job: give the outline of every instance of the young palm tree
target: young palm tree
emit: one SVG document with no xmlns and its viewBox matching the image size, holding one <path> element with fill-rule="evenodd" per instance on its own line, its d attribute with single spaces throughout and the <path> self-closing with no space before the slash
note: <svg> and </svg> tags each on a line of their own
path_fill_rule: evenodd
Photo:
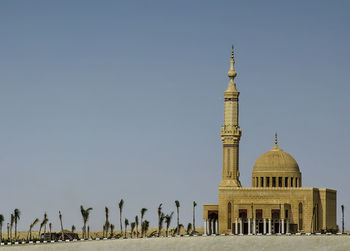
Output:
<svg viewBox="0 0 350 251">
<path fill-rule="evenodd" d="M 143 221 L 141 228 L 142 228 L 142 232 L 147 236 L 147 234 L 149 227 L 149 221 L 145 220 L 146 221 Z"/>
<path fill-rule="evenodd" d="M 0 216 L 0 242 L 2 242 L 2 228 L 4 220 L 4 217 L 1 213 Z"/>
<path fill-rule="evenodd" d="M 14 216 L 15 215 L 11 214 L 10 225 L 10 242 L 12 242 L 12 232 L 14 221 Z"/>
<path fill-rule="evenodd" d="M 29 240 L 33 239 L 32 238 L 32 230 L 35 225 L 40 221 L 39 218 L 37 218 L 32 222 L 34 223 L 30 224 L 29 233 L 28 232 L 29 236 Z M 28 236 L 27 234 L 27 238 L 28 240 Z"/>
<path fill-rule="evenodd" d="M 123 230 L 122 227 L 122 213 L 124 202 L 124 201 L 125 200 L 121 199 L 118 205 L 119 206 L 120 216 L 120 227 L 121 235 Z"/>
<path fill-rule="evenodd" d="M 171 222 L 174 212 L 172 212 L 169 216 L 168 213 L 165 217 L 166 229 L 166 237 L 168 237 L 168 232 Z"/>
<path fill-rule="evenodd" d="M 194 200 L 193 202 L 193 232 L 196 232 L 195 223 L 195 208 L 197 205 L 197 204 Z"/>
<path fill-rule="evenodd" d="M 83 220 L 83 239 L 87 238 L 86 237 L 86 224 L 89 218 L 90 211 L 94 209 L 92 208 L 84 209 L 84 208 L 81 204 L 80 208 Z"/>
<path fill-rule="evenodd" d="M 132 239 L 133 237 L 133 236 L 136 224 L 137 223 L 133 222 L 130 224 L 131 228 L 131 235 L 130 233 Z"/>
<path fill-rule="evenodd" d="M 180 232 L 180 229 L 179 224 L 180 226 L 179 219 L 179 214 L 180 202 L 177 200 L 175 200 L 175 204 L 177 209 L 177 233 L 179 236 Z"/>
<path fill-rule="evenodd" d="M 61 239 L 64 240 L 64 233 L 63 226 L 62 215 L 60 211 L 59 212 L 59 217 L 61 229 Z"/>
<path fill-rule="evenodd" d="M 143 237 L 143 226 L 142 228 L 143 224 L 143 219 L 145 214 L 147 210 L 147 208 L 142 208 L 141 211 L 141 237 Z"/>
<path fill-rule="evenodd" d="M 108 217 L 109 219 L 109 210 L 106 206 L 105 208 L 105 218 L 106 216 L 105 224 L 104 229 L 105 227 L 105 234 L 107 238 L 108 236 L 108 232 L 110 225 Z"/>
<path fill-rule="evenodd" d="M 20 218 L 21 213 L 19 209 L 16 208 L 14 211 L 14 215 L 15 231 L 15 240 L 17 240 L 17 227 L 18 221 Z"/>
<path fill-rule="evenodd" d="M 115 226 L 116 225 L 112 224 L 110 226 L 110 237 L 113 238 L 114 234 L 114 230 Z"/>
<path fill-rule="evenodd" d="M 129 224 L 128 218 L 127 220 L 126 218 L 124 224 L 125 222 L 125 238 L 127 238 L 127 227 Z"/>
<path fill-rule="evenodd" d="M 72 233 L 74 233 L 76 229 L 75 225 L 72 225 L 71 230 Z"/>
<path fill-rule="evenodd" d="M 139 222 L 137 214 L 135 217 L 136 232 L 137 239 L 139 237 L 139 233 L 138 228 Z"/>
</svg>

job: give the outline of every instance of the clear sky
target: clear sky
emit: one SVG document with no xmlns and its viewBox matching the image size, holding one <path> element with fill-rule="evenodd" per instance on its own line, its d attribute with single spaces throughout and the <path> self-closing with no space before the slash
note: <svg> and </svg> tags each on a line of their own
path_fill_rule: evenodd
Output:
<svg viewBox="0 0 350 251">
<path fill-rule="evenodd" d="M 350 1 L 94 1 L 33 1 L 1 0 L 0 6 L 0 189 L 2 196 L 0 211 L 7 219 L 14 208 L 23 210 L 18 229 L 27 229 L 31 221 L 47 212 L 50 221 L 58 229 L 58 210 L 62 210 L 64 227 L 69 228 L 74 223 L 81 230 L 80 204 L 93 208 L 90 221 L 91 229 L 101 229 L 104 222 L 104 206 L 110 207 L 111 221 L 119 229 L 119 215 L 117 203 L 123 197 L 125 201 L 124 215 L 131 221 L 142 207 L 149 208 L 146 217 L 155 226 L 158 205 L 162 202 L 165 213 L 175 211 L 174 199 L 181 202 L 181 222 L 185 225 L 191 221 L 193 199 L 197 202 L 197 223 L 202 225 L 202 204 L 217 202 L 222 165 L 222 147 L 219 133 L 223 118 L 223 94 L 228 82 L 227 74 L 232 42 L 236 49 L 237 88 L 240 92 L 240 123 L 243 133 L 241 140 L 240 159 L 241 182 L 245 186 L 250 186 L 252 167 L 258 156 L 273 147 L 274 133 L 278 131 L 280 147 L 291 154 L 298 162 L 303 176 L 303 187 L 330 187 L 338 191 L 338 222 L 340 226 L 340 205 L 345 204 L 346 228 L 350 229 L 349 165 L 350 135 L 350 85 L 349 81 L 350 63 Z"/>
</svg>

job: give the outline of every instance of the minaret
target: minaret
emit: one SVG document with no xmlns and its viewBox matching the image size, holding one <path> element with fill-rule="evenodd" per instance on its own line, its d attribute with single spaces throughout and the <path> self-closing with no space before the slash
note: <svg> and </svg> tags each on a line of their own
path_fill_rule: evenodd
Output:
<svg viewBox="0 0 350 251">
<path fill-rule="evenodd" d="M 241 134 L 241 130 L 239 126 L 239 100 L 238 102 L 239 93 L 236 88 L 236 84 L 234 83 L 234 79 L 237 74 L 234 67 L 234 50 L 232 45 L 232 52 L 230 64 L 230 69 L 228 72 L 228 76 L 230 80 L 228 84 L 228 88 L 224 92 L 224 123 L 221 129 L 221 137 L 223 144 L 223 163 L 222 180 L 219 187 L 241 187 L 241 184 L 239 180 L 239 145 Z"/>
</svg>

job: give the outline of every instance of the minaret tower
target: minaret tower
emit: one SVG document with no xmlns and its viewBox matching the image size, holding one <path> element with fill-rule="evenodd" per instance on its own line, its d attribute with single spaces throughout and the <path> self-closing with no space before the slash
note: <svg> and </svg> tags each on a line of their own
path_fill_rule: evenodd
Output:
<svg viewBox="0 0 350 251">
<path fill-rule="evenodd" d="M 224 92 L 224 123 L 221 129 L 221 137 L 223 144 L 223 163 L 222 180 L 219 187 L 241 187 L 241 184 L 239 180 L 240 173 L 239 172 L 239 145 L 241 134 L 241 130 L 239 126 L 239 103 L 238 98 L 240 93 L 237 91 L 236 86 L 234 79 L 237 74 L 234 67 L 234 50 L 232 45 L 232 52 L 230 64 L 230 69 L 228 72 L 228 76 L 230 80 L 228 84 L 228 88 Z"/>
</svg>

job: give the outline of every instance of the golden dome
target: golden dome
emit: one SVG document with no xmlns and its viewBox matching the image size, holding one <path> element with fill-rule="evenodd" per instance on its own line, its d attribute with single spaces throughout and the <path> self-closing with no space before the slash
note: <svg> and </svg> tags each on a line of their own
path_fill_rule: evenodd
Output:
<svg viewBox="0 0 350 251">
<path fill-rule="evenodd" d="M 296 161 L 289 153 L 285 152 L 275 144 L 275 146 L 269 151 L 261 155 L 256 161 L 254 165 L 253 172 L 253 173 L 258 172 L 287 172 L 300 173 L 299 167 Z"/>
</svg>

